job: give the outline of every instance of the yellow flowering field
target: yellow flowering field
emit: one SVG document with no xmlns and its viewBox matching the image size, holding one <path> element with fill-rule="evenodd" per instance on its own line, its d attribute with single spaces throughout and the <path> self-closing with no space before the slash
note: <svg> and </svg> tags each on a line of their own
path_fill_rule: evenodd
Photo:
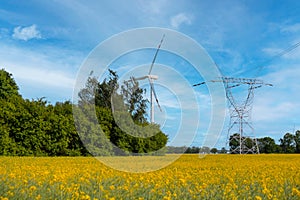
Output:
<svg viewBox="0 0 300 200">
<path fill-rule="evenodd" d="M 183 155 L 177 161 L 162 169 L 146 173 L 133 173 L 118 171 L 108 167 L 92 157 L 58 157 L 54 158 L 44 157 L 0 157 L 0 199 L 115 199 L 219 199 L 300 199 L 300 155 L 207 155 L 202 158 L 197 155 Z M 120 164 L 135 168 L 134 157 L 125 157 Z M 140 157 L 145 167 L 155 161 L 155 157 Z M 170 157 L 176 155 L 166 155 Z"/>
</svg>

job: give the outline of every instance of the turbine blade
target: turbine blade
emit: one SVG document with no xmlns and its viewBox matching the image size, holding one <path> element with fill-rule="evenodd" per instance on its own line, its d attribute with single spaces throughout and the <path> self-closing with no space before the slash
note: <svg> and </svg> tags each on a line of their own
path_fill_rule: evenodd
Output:
<svg viewBox="0 0 300 200">
<path fill-rule="evenodd" d="M 152 71 L 153 66 L 155 62 L 158 52 L 164 39 L 165 35 L 166 34 L 164 34 L 157 49 L 152 62 L 150 67 L 148 75 L 149 74 L 150 75 Z"/>
<path fill-rule="evenodd" d="M 206 83 L 204 82 L 200 82 L 202 83 L 194 84 L 193 87 L 195 86 L 198 86 Z"/>
<path fill-rule="evenodd" d="M 143 80 L 148 78 L 148 76 L 141 76 L 143 77 L 133 78 L 136 80 Z"/>
<path fill-rule="evenodd" d="M 156 102 L 161 112 L 162 112 L 162 109 L 161 108 L 156 94 L 153 83 L 151 80 L 149 80 L 152 92 L 153 92 Z"/>
</svg>

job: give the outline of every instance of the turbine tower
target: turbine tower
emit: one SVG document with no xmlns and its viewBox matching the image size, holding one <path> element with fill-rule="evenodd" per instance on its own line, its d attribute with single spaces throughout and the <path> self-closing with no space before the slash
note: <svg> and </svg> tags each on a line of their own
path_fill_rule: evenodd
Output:
<svg viewBox="0 0 300 200">
<path fill-rule="evenodd" d="M 231 153 L 245 154 L 250 153 L 259 153 L 259 150 L 256 138 L 255 139 L 254 130 L 251 121 L 251 114 L 252 106 L 254 95 L 254 90 L 263 86 L 263 85 L 272 86 L 272 84 L 267 84 L 262 81 L 263 80 L 255 79 L 239 78 L 223 77 L 218 78 L 220 79 L 208 81 L 211 82 L 223 82 L 226 91 L 226 95 L 228 103 L 230 118 L 228 130 L 228 140 L 230 145 L 231 143 L 234 147 L 230 149 Z M 247 86 L 247 97 L 241 101 L 236 101 L 238 100 L 237 96 L 235 97 L 232 92 L 233 88 L 239 87 L 240 86 Z M 192 86 L 198 86 L 206 83 L 201 81 L 201 83 L 195 84 Z"/>
<path fill-rule="evenodd" d="M 152 123 L 154 123 L 154 103 L 153 99 L 155 99 L 156 102 L 161 112 L 162 112 L 162 110 L 159 103 L 154 87 L 153 80 L 157 80 L 158 78 L 158 76 L 156 75 L 152 75 L 151 73 L 157 56 L 160 49 L 162 43 L 164 39 L 165 35 L 164 34 L 160 42 L 153 59 L 149 70 L 148 75 L 136 78 L 132 78 L 135 80 L 141 80 L 148 79 L 150 86 L 150 121 Z"/>
</svg>

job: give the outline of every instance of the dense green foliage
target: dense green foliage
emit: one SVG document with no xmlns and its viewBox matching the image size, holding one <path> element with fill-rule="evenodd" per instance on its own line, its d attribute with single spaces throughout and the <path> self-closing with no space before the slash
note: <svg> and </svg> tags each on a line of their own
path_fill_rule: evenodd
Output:
<svg viewBox="0 0 300 200">
<path fill-rule="evenodd" d="M 122 94 L 116 93 L 118 77 L 116 73 L 110 70 L 110 78 L 100 83 L 94 78 L 90 77 L 87 82 L 85 87 L 79 92 L 80 101 L 78 105 L 74 105 L 68 101 L 52 105 L 42 98 L 34 100 L 23 99 L 18 91 L 18 87 L 11 74 L 2 69 L 0 73 L 0 155 L 12 155 L 25 156 L 29 155 L 38 156 L 54 156 L 101 155 L 112 155 L 119 154 L 126 155 L 134 153 L 144 153 L 153 152 L 160 149 L 166 145 L 168 139 L 166 135 L 161 132 L 158 125 L 148 123 L 145 118 L 146 100 L 142 98 L 143 91 L 139 88 L 137 83 L 133 83 L 131 87 L 127 86 L 122 88 Z M 122 104 L 124 108 L 129 108 L 121 114 L 129 114 L 135 125 L 138 124 L 137 132 L 142 132 L 146 136 L 152 135 L 151 137 L 135 137 L 133 132 L 129 134 L 121 129 L 115 121 L 112 110 L 111 97 L 114 93 L 128 104 Z M 126 89 L 133 91 L 132 87 L 137 88 L 134 95 L 124 95 Z M 74 124 L 74 109 L 79 123 Z M 91 116 L 96 112 L 97 120 L 92 120 Z M 154 129 L 158 133 L 154 135 L 152 134 Z M 136 130 L 129 127 L 128 130 Z"/>
<path fill-rule="evenodd" d="M 78 136 L 75 129 L 72 116 L 72 106 L 70 102 L 58 103 L 51 105 L 42 99 L 34 100 L 25 100 L 18 93 L 17 87 L 5 87 L 10 90 L 1 90 L 1 94 L 0 102 L 1 106 L 0 111 L 0 155 L 16 155 L 23 156 L 27 155 L 44 156 L 78 155 L 88 155 Z M 12 76 L 3 70 L 0 71 L 1 77 L 5 74 L 9 76 L 9 79 L 1 79 L 1 84 L 14 83 Z"/>
</svg>

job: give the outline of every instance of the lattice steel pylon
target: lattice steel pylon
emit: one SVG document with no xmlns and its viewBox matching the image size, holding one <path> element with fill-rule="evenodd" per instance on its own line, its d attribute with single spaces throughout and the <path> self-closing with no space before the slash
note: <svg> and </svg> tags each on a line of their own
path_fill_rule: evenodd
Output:
<svg viewBox="0 0 300 200">
<path fill-rule="evenodd" d="M 253 102 L 254 94 L 254 90 L 261 87 L 265 85 L 272 86 L 272 84 L 266 84 L 261 80 L 257 79 L 241 78 L 221 77 L 215 80 L 211 80 L 210 82 L 223 82 L 226 91 L 226 95 L 228 102 L 229 113 L 230 117 L 228 131 L 228 141 L 230 147 L 231 145 L 230 153 L 239 154 L 259 154 L 259 150 L 257 140 L 255 136 L 254 131 L 251 120 L 251 114 Z M 232 89 L 240 86 L 247 86 L 247 96 L 244 100 L 237 101 L 237 97 L 233 95 Z M 197 84 L 193 85 L 194 86 L 205 84 L 205 81 Z"/>
</svg>

